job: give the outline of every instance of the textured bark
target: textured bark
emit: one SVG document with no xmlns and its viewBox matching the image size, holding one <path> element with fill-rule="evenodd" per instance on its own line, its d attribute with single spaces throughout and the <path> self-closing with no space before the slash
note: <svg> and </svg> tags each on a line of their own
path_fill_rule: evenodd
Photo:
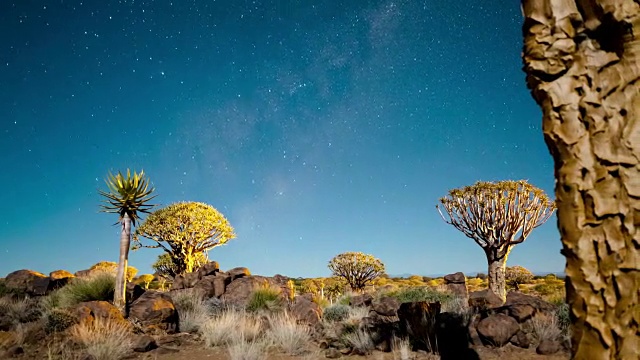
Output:
<svg viewBox="0 0 640 360">
<path fill-rule="evenodd" d="M 504 257 L 495 259 L 491 258 L 488 259 L 488 286 L 489 290 L 499 297 L 503 302 L 506 300 L 506 294 L 505 271 L 507 256 Z"/>
<path fill-rule="evenodd" d="M 126 294 L 126 269 L 128 265 L 128 255 L 130 246 L 131 232 L 131 220 L 126 212 L 121 221 L 121 225 L 120 250 L 119 259 L 116 277 L 114 300 L 114 304 L 123 314 L 125 310 Z"/>
<path fill-rule="evenodd" d="M 557 218 L 566 261 L 567 295 L 572 317 L 572 356 L 577 359 L 640 359 L 640 308 L 638 304 L 640 287 L 640 115 L 640 2 L 632 0 L 523 0 L 524 68 L 533 97 L 542 108 L 544 137 L 555 163 Z"/>
</svg>

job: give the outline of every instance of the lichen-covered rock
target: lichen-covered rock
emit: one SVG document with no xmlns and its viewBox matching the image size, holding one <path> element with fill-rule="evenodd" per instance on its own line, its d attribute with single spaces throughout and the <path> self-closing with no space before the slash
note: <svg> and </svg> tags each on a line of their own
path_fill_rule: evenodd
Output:
<svg viewBox="0 0 640 360">
<path fill-rule="evenodd" d="M 178 315 L 175 307 L 169 294 L 156 291 L 147 291 L 131 304 L 129 311 L 129 317 L 138 320 L 146 328 L 165 331 L 172 334 L 178 330 Z"/>
<path fill-rule="evenodd" d="M 289 307 L 290 314 L 294 317 L 299 321 L 304 322 L 310 325 L 314 326 L 319 323 L 322 317 L 322 308 L 316 303 L 312 301 L 309 297 L 305 296 L 297 296 L 295 300 Z"/>
<path fill-rule="evenodd" d="M 100 318 L 101 320 L 114 321 L 119 323 L 123 326 L 128 327 L 131 325 L 124 318 L 119 309 L 112 304 L 106 301 L 91 301 L 87 302 L 83 302 L 77 305 L 75 309 L 75 313 L 77 317 L 77 322 L 80 323 L 90 324 L 94 322 L 96 318 Z"/>
<path fill-rule="evenodd" d="M 232 269 L 231 269 L 226 272 L 230 279 L 230 281 L 233 281 L 240 278 L 251 276 L 251 273 L 248 268 L 244 267 L 237 267 Z"/>
<path fill-rule="evenodd" d="M 22 269 L 13 272 L 7 275 L 4 281 L 6 287 L 13 290 L 26 293 L 30 295 L 44 295 L 48 289 L 49 281 L 49 277 L 41 273 L 32 270 Z"/>
</svg>

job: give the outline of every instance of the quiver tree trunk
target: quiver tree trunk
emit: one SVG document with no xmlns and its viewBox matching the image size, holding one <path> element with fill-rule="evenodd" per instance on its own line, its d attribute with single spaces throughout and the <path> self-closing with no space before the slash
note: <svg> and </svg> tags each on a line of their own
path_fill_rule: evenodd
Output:
<svg viewBox="0 0 640 360">
<path fill-rule="evenodd" d="M 544 138 L 555 162 L 557 217 L 566 263 L 567 300 L 571 308 L 572 327 L 572 354 L 575 359 L 640 359 L 640 309 L 638 304 L 640 284 L 640 106 L 640 2 L 632 0 L 523 0 L 524 68 L 527 74 L 527 82 L 534 98 L 542 109 Z"/>
<path fill-rule="evenodd" d="M 506 298 L 505 267 L 506 269 L 506 256 L 501 258 L 496 258 L 488 256 L 488 286 L 489 290 L 500 298 L 504 302 Z"/>
<path fill-rule="evenodd" d="M 126 271 L 128 264 L 128 257 L 131 235 L 131 220 L 128 214 L 125 213 L 121 221 L 120 253 L 116 277 L 114 297 L 114 305 L 122 311 L 124 312 L 125 307 L 126 281 Z"/>
</svg>

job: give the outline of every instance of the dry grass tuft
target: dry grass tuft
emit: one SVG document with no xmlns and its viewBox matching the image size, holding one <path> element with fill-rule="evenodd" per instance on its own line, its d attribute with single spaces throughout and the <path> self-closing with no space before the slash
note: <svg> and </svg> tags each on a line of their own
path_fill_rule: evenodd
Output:
<svg viewBox="0 0 640 360">
<path fill-rule="evenodd" d="M 411 347 L 410 343 L 408 339 L 399 339 L 394 336 L 393 343 L 393 347 L 392 351 L 394 360 L 411 360 L 412 358 Z"/>
<path fill-rule="evenodd" d="M 286 313 L 273 315 L 268 318 L 269 325 L 269 329 L 266 334 L 266 339 L 269 344 L 276 347 L 290 355 L 301 355 L 307 350 L 307 346 L 311 339 L 309 327 L 304 324 L 298 324 L 295 318 L 291 317 Z"/>
<path fill-rule="evenodd" d="M 120 359 L 129 354 L 133 345 L 130 331 L 123 323 L 107 318 L 96 317 L 92 323 L 83 323 L 73 326 L 70 332 L 72 339 L 83 347 L 86 353 L 92 356 L 97 360 L 115 360 Z"/>
<path fill-rule="evenodd" d="M 219 315 L 209 319 L 199 328 L 205 343 L 209 347 L 222 346 L 244 341 L 252 341 L 258 338 L 262 329 L 261 322 L 253 316 L 243 311 L 225 310 Z"/>
<path fill-rule="evenodd" d="M 237 339 L 237 341 L 230 345 L 228 348 L 229 355 L 231 360 L 266 360 L 267 356 L 266 350 L 264 344 L 259 342 L 251 341 L 246 340 L 242 335 Z"/>
<path fill-rule="evenodd" d="M 174 292 L 171 292 L 171 296 L 179 317 L 179 325 L 180 331 L 192 333 L 199 331 L 202 326 L 209 320 L 208 308 L 202 296 L 202 292 L 192 289 Z"/>
<path fill-rule="evenodd" d="M 535 338 L 538 343 L 544 340 L 558 340 L 562 334 L 562 331 L 558 323 L 556 316 L 538 313 L 531 319 L 531 325 L 533 329 L 533 334 Z"/>
<path fill-rule="evenodd" d="M 351 333 L 345 334 L 345 339 L 350 346 L 362 354 L 369 354 L 374 348 L 374 344 L 370 334 L 366 331 L 359 329 Z"/>
</svg>

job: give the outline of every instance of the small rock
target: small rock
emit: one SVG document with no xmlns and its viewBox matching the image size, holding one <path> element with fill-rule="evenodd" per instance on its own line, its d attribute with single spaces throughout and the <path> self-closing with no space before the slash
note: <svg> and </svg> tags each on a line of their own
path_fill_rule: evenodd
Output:
<svg viewBox="0 0 640 360">
<path fill-rule="evenodd" d="M 554 354 L 560 351 L 561 349 L 561 345 L 558 341 L 554 340 L 545 339 L 540 342 L 540 343 L 536 349 L 536 353 L 542 355 L 549 355 Z"/>
<path fill-rule="evenodd" d="M 457 272 L 455 273 L 449 274 L 444 276 L 444 283 L 447 284 L 465 284 L 466 279 L 464 274 L 461 272 Z"/>
<path fill-rule="evenodd" d="M 6 353 L 9 357 L 13 357 L 18 356 L 24 353 L 24 351 L 23 347 L 18 345 L 14 345 L 14 346 L 9 347 L 6 352 Z"/>
<path fill-rule="evenodd" d="M 133 350 L 133 351 L 138 352 L 147 352 L 151 350 L 156 349 L 158 346 L 154 338 L 148 335 L 141 335 L 137 337 L 138 338 L 134 341 Z"/>
<path fill-rule="evenodd" d="M 327 341 L 322 340 L 318 345 L 320 349 L 327 349 L 329 346 L 327 342 Z"/>
<path fill-rule="evenodd" d="M 353 353 L 353 349 L 350 347 L 343 347 L 340 349 L 339 350 L 342 355 L 348 355 Z"/>
<path fill-rule="evenodd" d="M 523 348 L 526 349 L 530 347 L 531 343 L 528 336 L 527 335 L 524 331 L 520 330 L 518 330 L 514 336 L 510 339 L 510 343 L 517 347 Z"/>
<path fill-rule="evenodd" d="M 325 357 L 331 359 L 336 359 L 341 357 L 343 355 L 337 349 L 333 348 L 330 348 L 325 351 Z"/>
</svg>

